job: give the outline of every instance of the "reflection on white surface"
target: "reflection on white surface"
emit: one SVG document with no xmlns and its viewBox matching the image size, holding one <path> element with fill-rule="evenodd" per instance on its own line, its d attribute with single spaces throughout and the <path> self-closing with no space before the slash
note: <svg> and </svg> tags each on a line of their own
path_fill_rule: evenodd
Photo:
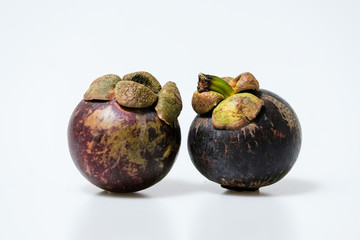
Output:
<svg viewBox="0 0 360 240">
<path fill-rule="evenodd" d="M 171 229 L 174 225 L 165 208 L 155 201 L 152 201 L 142 194 L 117 195 L 100 192 L 100 194 L 93 196 L 89 202 L 85 203 L 78 213 L 78 218 L 73 219 L 72 239 L 92 239 L 96 240 L 103 239 L 140 239 L 147 236 L 152 236 L 153 238 L 174 239 Z"/>
<path fill-rule="evenodd" d="M 291 213 L 287 207 L 278 200 L 274 198 L 268 198 L 264 199 L 257 193 L 246 194 L 246 198 L 239 196 L 231 195 L 230 199 L 222 196 L 205 202 L 199 206 L 198 213 L 196 217 L 192 219 L 192 224 L 189 234 L 189 239 L 252 239 L 268 239 L 270 235 L 272 239 L 293 239 L 296 235 L 296 231 Z"/>
<path fill-rule="evenodd" d="M 88 201 L 81 205 L 72 220 L 71 239 L 155 239 L 159 238 L 165 239 L 263 239 L 269 236 L 278 239 L 294 239 L 298 236 L 292 211 L 282 199 L 282 195 L 299 196 L 316 191 L 315 185 L 301 180 L 291 179 L 282 181 L 275 185 L 252 192 L 236 192 L 224 189 L 217 184 L 208 181 L 201 183 L 189 182 L 173 179 L 168 179 L 155 186 L 139 193 L 125 194 L 116 194 L 103 191 L 92 192 L 88 191 L 84 192 L 89 196 Z"/>
<path fill-rule="evenodd" d="M 272 185 L 266 187 L 260 188 L 260 190 L 263 195 L 276 196 L 298 196 L 306 194 L 313 193 L 321 189 L 322 185 L 321 187 L 318 183 L 309 179 L 305 179 L 307 180 L 302 179 L 292 178 L 286 175 L 283 179 L 276 183 Z"/>
</svg>

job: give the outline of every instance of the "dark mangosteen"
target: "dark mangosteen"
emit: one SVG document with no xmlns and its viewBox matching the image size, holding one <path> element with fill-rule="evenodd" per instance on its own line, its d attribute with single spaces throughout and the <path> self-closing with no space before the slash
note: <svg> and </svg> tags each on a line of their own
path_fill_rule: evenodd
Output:
<svg viewBox="0 0 360 240">
<path fill-rule="evenodd" d="M 267 90 L 259 89 L 259 83 L 251 73 L 245 72 L 234 78 L 229 77 L 221 78 L 211 75 L 199 74 L 198 89 L 193 95 L 192 104 L 193 108 L 198 114 L 191 124 L 188 136 L 188 148 L 191 159 L 196 168 L 208 179 L 220 184 L 225 188 L 238 191 L 253 191 L 276 182 L 283 178 L 292 168 L 299 154 L 301 143 L 301 129 L 299 121 L 294 111 L 286 101 L 277 95 Z"/>
<path fill-rule="evenodd" d="M 180 95 L 175 83 L 169 82 L 162 87 L 155 77 L 145 71 L 125 75 L 122 80 L 119 76 L 111 74 L 102 76 L 94 81 L 72 114 L 68 128 L 68 140 L 71 156 L 77 168 L 90 182 L 102 189 L 114 192 L 135 192 L 150 187 L 165 177 L 172 167 L 178 152 L 181 138 L 179 125 L 177 118 L 182 108 L 182 103 Z"/>
</svg>

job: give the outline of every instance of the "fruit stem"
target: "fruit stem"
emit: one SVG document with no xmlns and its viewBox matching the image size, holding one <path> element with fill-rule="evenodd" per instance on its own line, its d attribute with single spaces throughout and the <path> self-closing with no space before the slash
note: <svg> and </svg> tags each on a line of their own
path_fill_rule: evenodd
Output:
<svg viewBox="0 0 360 240">
<path fill-rule="evenodd" d="M 232 87 L 224 80 L 216 76 L 200 73 L 198 76 L 199 80 L 198 83 L 198 88 L 197 88 L 199 93 L 206 91 L 213 91 L 217 92 L 221 94 L 226 98 L 234 94 L 234 91 Z"/>
</svg>

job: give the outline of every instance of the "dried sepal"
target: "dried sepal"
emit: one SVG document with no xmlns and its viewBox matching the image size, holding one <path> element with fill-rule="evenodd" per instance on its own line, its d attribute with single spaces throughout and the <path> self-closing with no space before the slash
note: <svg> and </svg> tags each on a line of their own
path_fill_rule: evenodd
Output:
<svg viewBox="0 0 360 240">
<path fill-rule="evenodd" d="M 158 94 L 158 101 L 156 106 L 155 109 L 159 118 L 164 121 L 170 126 L 174 126 L 178 116 L 179 116 L 182 109 L 182 102 L 179 90 L 174 82 L 168 81 L 163 87 Z"/>
<path fill-rule="evenodd" d="M 212 122 L 213 126 L 217 129 L 236 130 L 241 128 L 249 124 L 251 120 L 255 118 L 260 111 L 262 106 L 265 105 L 263 101 L 254 95 L 249 93 L 240 93 L 232 96 L 222 101 L 218 105 L 214 110 L 212 116 Z"/>
<path fill-rule="evenodd" d="M 223 95 L 214 91 L 201 92 L 195 91 L 192 98 L 192 106 L 194 110 L 197 114 L 204 114 L 210 111 L 221 101 L 225 98 L 224 97 Z"/>
<path fill-rule="evenodd" d="M 89 88 L 84 95 L 84 100 L 110 100 L 114 98 L 114 90 L 115 86 L 121 79 L 118 75 L 112 74 L 108 74 L 103 76 L 102 76 L 93 81 Z"/>
<path fill-rule="evenodd" d="M 237 84 L 233 87 L 235 92 L 236 93 L 238 93 L 247 90 L 258 90 L 259 88 L 259 83 L 253 75 L 254 74 L 249 73 L 248 71 L 237 76 L 234 80 L 236 83 Z"/>
<path fill-rule="evenodd" d="M 133 81 L 141 84 L 144 85 L 150 89 L 155 93 L 157 93 L 160 91 L 161 87 L 161 85 L 155 77 L 151 74 L 147 72 L 143 71 L 137 71 L 139 72 L 130 73 L 123 76 L 123 80 L 128 81 Z"/>
<path fill-rule="evenodd" d="M 143 108 L 148 107 L 152 105 L 156 102 L 157 98 L 157 95 L 151 90 L 147 87 L 139 83 L 132 81 L 121 81 L 116 84 L 115 89 L 115 97 L 117 102 L 121 105 L 126 107 L 135 108 Z"/>
<path fill-rule="evenodd" d="M 235 78 L 231 77 L 222 77 L 222 79 L 228 83 L 232 88 L 235 88 L 236 84 Z"/>
</svg>

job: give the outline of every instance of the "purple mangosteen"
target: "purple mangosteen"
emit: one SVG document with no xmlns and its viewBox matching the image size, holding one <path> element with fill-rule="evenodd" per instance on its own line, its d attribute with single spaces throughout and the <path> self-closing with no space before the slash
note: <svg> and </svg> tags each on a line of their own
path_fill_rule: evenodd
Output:
<svg viewBox="0 0 360 240">
<path fill-rule="evenodd" d="M 125 75 L 122 79 L 118 76 L 113 74 L 104 75 L 93 82 L 72 114 L 68 128 L 68 140 L 71 156 L 77 168 L 85 178 L 98 187 L 108 191 L 117 192 L 135 192 L 150 187 L 165 177 L 173 165 L 180 146 L 181 137 L 179 124 L 177 118 L 182 108 L 181 96 L 174 82 L 168 82 L 162 87 L 155 77 L 146 72 L 137 72 Z"/>
<path fill-rule="evenodd" d="M 272 184 L 280 180 L 290 171 L 297 159 L 301 145 L 301 129 L 299 121 L 294 111 L 286 101 L 277 95 L 267 90 L 259 89 L 259 83 L 251 73 L 245 72 L 235 78 L 227 77 L 221 78 L 211 75 L 199 74 L 198 89 L 193 95 L 192 104 L 194 109 L 198 114 L 191 124 L 188 137 L 188 148 L 191 159 L 196 168 L 208 179 L 219 184 L 225 188 L 238 191 L 255 191 L 264 186 Z"/>
</svg>

